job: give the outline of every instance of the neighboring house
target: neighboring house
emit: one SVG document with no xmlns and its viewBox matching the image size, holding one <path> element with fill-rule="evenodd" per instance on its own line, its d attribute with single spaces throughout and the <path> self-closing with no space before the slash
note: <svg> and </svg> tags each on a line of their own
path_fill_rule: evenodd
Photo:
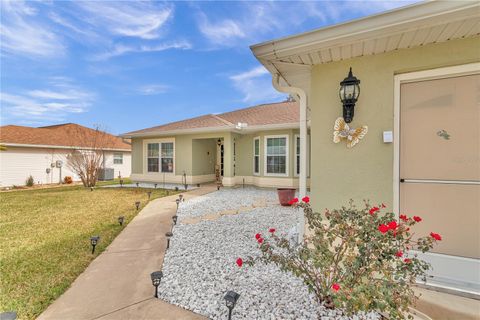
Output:
<svg viewBox="0 0 480 320">
<path fill-rule="evenodd" d="M 421 3 L 365 18 L 251 46 L 254 56 L 272 73 L 275 87 L 281 91 L 299 95 L 300 111 L 304 116 L 300 124 L 301 137 L 307 137 L 306 120 L 311 124 L 311 193 L 313 206 L 317 209 L 337 208 L 354 198 L 359 205 L 363 199 L 370 199 L 372 204 L 385 203 L 397 214 L 420 215 L 423 220 L 415 229 L 416 234 L 428 234 L 432 231 L 438 232 L 444 237 L 431 254 L 419 254 L 433 265 L 432 279 L 428 279 L 429 285 L 467 295 L 480 296 L 480 76 L 480 1 L 434 1 Z M 355 106 L 355 114 L 350 127 L 368 126 L 368 133 L 354 148 L 347 148 L 345 142 L 333 143 L 333 130 L 336 119 L 342 116 L 342 103 L 339 98 L 340 83 L 351 69 L 360 82 L 361 93 Z M 300 190 L 305 190 L 307 173 L 301 174 Z M 300 158 L 306 158 L 306 151 L 302 150 Z"/>
<path fill-rule="evenodd" d="M 257 106 L 216 115 L 211 114 L 128 133 L 121 135 L 132 140 L 132 180 L 137 181 L 184 183 L 193 184 L 216 181 L 216 169 L 218 169 L 224 186 L 232 186 L 244 183 L 264 187 L 298 187 L 299 160 L 299 105 L 294 102 L 282 102 Z"/>
<path fill-rule="evenodd" d="M 66 158 L 74 149 L 87 150 L 92 147 L 92 142 L 96 134 L 95 130 L 71 123 L 63 124 L 38 128 L 10 125 L 0 127 L 0 144 L 7 149 L 0 151 L 0 186 L 24 185 L 28 176 L 32 175 L 36 183 L 44 184 L 57 183 L 66 176 L 71 176 L 75 181 L 80 180 L 68 167 Z M 102 140 L 104 151 L 104 168 L 114 168 L 114 177 L 121 175 L 125 177 L 130 176 L 131 166 L 131 145 L 122 138 L 107 134 Z M 57 159 L 63 163 L 62 169 L 56 167 Z"/>
</svg>

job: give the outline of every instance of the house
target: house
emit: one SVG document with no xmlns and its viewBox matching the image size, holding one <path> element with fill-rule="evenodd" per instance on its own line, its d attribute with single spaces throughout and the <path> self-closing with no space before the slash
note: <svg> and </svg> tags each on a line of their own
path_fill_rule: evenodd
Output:
<svg viewBox="0 0 480 320">
<path fill-rule="evenodd" d="M 266 104 L 220 114 L 210 114 L 124 134 L 122 136 L 132 140 L 132 171 L 131 178 L 135 181 L 181 183 L 195 184 L 215 181 L 217 170 L 224 186 L 234 186 L 240 184 L 246 184 L 264 187 L 298 187 L 299 161 L 299 105 L 294 102 L 286 102 Z"/>
<path fill-rule="evenodd" d="M 398 214 L 420 215 L 423 220 L 416 228 L 417 233 L 426 234 L 437 230 L 444 238 L 432 253 L 418 255 L 433 265 L 432 278 L 427 281 L 428 286 L 466 296 L 480 297 L 480 40 L 480 3 L 476 1 L 428 1 L 361 19 L 255 45 L 250 48 L 256 57 L 272 74 L 274 86 L 279 90 L 296 96 L 300 105 L 300 141 L 307 136 L 307 123 L 310 123 L 311 141 L 311 193 L 313 206 L 318 210 L 340 207 L 352 198 L 358 202 L 369 198 L 373 204 L 384 202 Z M 338 134 L 344 128 L 341 117 L 349 120 L 354 103 L 353 120 L 347 125 L 360 131 L 355 132 L 343 131 L 344 136 L 356 135 L 367 127 L 356 145 L 352 146 Z M 304 190 L 307 185 L 305 167 L 300 164 L 300 190 Z M 307 160 L 306 146 L 300 146 L 300 158 Z M 338 128 L 334 143 L 334 127 L 336 123 Z"/>
<path fill-rule="evenodd" d="M 0 145 L 4 146 L 5 150 L 0 151 L 0 186 L 25 185 L 26 178 L 32 175 L 36 183 L 42 184 L 59 183 L 67 176 L 71 176 L 76 181 L 81 179 L 71 171 L 67 164 L 67 157 L 74 149 L 87 150 L 92 148 L 94 139 L 99 136 L 96 130 L 71 123 L 56 125 L 36 128 L 23 126 L 10 125 L 0 126 Z M 131 145 L 121 138 L 102 132 L 102 138 L 98 147 L 104 150 L 103 168 L 114 168 L 114 177 L 120 176 L 129 177 L 131 169 Z"/>
</svg>

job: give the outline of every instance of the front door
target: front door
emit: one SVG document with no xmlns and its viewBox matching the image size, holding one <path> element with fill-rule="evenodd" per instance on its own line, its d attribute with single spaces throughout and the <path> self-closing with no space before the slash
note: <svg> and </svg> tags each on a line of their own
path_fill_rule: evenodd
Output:
<svg viewBox="0 0 480 320">
<path fill-rule="evenodd" d="M 399 213 L 419 216 L 424 220 L 415 227 L 415 233 L 419 235 L 429 235 L 432 231 L 440 234 L 443 238 L 430 254 L 419 255 L 432 264 L 432 278 L 428 280 L 430 285 L 450 288 L 474 294 L 480 294 L 480 131 L 480 74 L 467 74 L 465 75 L 404 83 L 400 85 L 399 204 Z"/>
</svg>

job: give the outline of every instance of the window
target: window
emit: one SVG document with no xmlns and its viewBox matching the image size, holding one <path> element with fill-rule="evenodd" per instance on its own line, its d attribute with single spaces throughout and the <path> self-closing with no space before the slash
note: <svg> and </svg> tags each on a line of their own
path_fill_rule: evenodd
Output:
<svg viewBox="0 0 480 320">
<path fill-rule="evenodd" d="M 147 172 L 157 172 L 172 173 L 174 168 L 174 142 L 165 142 L 163 143 L 148 143 L 147 148 Z"/>
<path fill-rule="evenodd" d="M 297 134 L 295 137 L 295 151 L 296 149 L 295 158 L 295 175 L 299 175 L 300 173 L 300 138 Z"/>
<path fill-rule="evenodd" d="M 163 172 L 172 173 L 173 171 L 173 165 L 174 151 L 173 142 L 169 142 L 167 143 L 161 143 L 161 166 L 162 164 L 161 171 Z"/>
<path fill-rule="evenodd" d="M 265 139 L 266 142 L 265 147 L 265 175 L 278 175 L 283 176 L 288 175 L 288 136 L 266 136 Z"/>
<path fill-rule="evenodd" d="M 254 154 L 253 165 L 254 169 L 253 171 L 254 175 L 259 175 L 260 171 L 259 165 L 260 157 L 259 150 L 260 152 L 260 139 L 261 138 L 257 137 L 255 138 L 254 139 Z"/>
<path fill-rule="evenodd" d="M 123 164 L 123 153 L 114 153 L 113 156 L 113 163 L 116 164 Z"/>
</svg>

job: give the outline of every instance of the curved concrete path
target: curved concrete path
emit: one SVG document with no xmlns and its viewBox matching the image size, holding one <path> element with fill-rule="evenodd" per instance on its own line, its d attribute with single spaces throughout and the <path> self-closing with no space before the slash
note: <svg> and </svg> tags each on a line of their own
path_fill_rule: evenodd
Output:
<svg viewBox="0 0 480 320">
<path fill-rule="evenodd" d="M 202 316 L 154 298 L 154 288 L 151 283 L 150 273 L 159 269 L 162 265 L 166 244 L 165 233 L 170 230 L 172 221 L 171 217 L 175 214 L 176 208 L 175 199 L 179 196 L 175 195 L 153 200 L 140 212 L 114 240 L 102 254 L 98 256 L 72 284 L 70 288 L 42 313 L 38 319 L 42 320 L 49 319 L 187 319 L 207 319 Z M 187 200 L 216 190 L 216 185 L 209 185 L 183 193 Z"/>
</svg>

